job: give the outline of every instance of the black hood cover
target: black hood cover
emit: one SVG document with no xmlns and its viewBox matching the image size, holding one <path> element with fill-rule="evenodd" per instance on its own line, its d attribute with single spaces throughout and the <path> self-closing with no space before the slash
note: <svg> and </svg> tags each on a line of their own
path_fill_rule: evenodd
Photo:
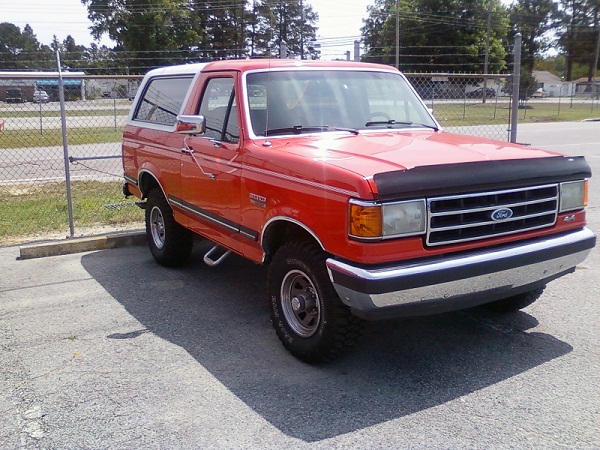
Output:
<svg viewBox="0 0 600 450">
<path fill-rule="evenodd" d="M 557 156 L 541 158 L 487 161 L 440 165 L 418 166 L 412 169 L 387 172 L 375 174 L 374 179 L 381 200 L 450 195 L 482 191 L 578 180 L 591 177 L 591 170 L 584 157 Z"/>
</svg>

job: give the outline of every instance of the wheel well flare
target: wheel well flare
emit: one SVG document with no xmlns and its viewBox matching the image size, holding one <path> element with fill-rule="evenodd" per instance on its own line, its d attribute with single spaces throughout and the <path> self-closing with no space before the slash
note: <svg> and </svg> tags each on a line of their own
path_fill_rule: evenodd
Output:
<svg viewBox="0 0 600 450">
<path fill-rule="evenodd" d="M 316 243 L 320 248 L 325 249 L 315 233 L 303 224 L 295 220 L 287 218 L 279 218 L 269 222 L 265 228 L 261 240 L 261 244 L 265 254 L 265 263 L 270 262 L 273 256 L 284 243 L 292 241 L 304 241 Z"/>
</svg>

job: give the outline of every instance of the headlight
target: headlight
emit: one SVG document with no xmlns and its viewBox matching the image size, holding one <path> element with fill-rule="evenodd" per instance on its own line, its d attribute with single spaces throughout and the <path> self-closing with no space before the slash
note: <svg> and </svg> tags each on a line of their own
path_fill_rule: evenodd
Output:
<svg viewBox="0 0 600 450">
<path fill-rule="evenodd" d="M 383 205 L 383 236 L 410 235 L 425 233 L 425 200 L 412 201 Z"/>
<path fill-rule="evenodd" d="M 583 208 L 587 205 L 588 193 L 588 181 L 583 181 L 565 182 L 560 184 L 560 208 L 559 212 L 569 211 Z"/>
<path fill-rule="evenodd" d="M 382 205 L 371 203 L 354 202 L 350 204 L 349 225 L 349 234 L 354 237 L 363 238 L 387 238 L 423 234 L 426 229 L 426 210 L 425 199 L 420 200 L 399 202 L 395 203 L 388 203 Z"/>
</svg>

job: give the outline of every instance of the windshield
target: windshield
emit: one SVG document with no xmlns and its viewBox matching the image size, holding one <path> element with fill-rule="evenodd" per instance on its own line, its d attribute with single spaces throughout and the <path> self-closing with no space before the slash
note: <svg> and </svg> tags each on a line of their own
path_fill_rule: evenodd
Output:
<svg viewBox="0 0 600 450">
<path fill-rule="evenodd" d="M 412 127 L 425 127 L 437 129 L 437 125 L 401 75 L 393 73 L 371 71 L 327 70 L 308 70 L 304 71 L 290 71 L 250 73 L 246 78 L 248 102 L 253 133 L 257 136 L 269 136 L 281 134 L 297 134 L 304 132 L 343 130 L 356 132 L 360 130 L 375 129 L 396 129 Z"/>
</svg>

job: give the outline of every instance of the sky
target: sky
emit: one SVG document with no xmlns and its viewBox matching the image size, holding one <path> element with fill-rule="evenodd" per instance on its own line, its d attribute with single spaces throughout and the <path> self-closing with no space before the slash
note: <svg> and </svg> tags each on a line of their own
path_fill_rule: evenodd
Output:
<svg viewBox="0 0 600 450">
<path fill-rule="evenodd" d="M 67 35 L 71 35 L 77 44 L 89 46 L 93 41 L 89 31 L 90 22 L 87 18 L 87 8 L 78 0 L 0 0 L 0 22 L 10 22 L 22 28 L 28 23 L 41 43 L 50 45 L 54 34 L 62 42 Z M 362 19 L 367 15 L 366 10 L 368 5 L 372 4 L 374 0 L 305 0 L 319 15 L 318 34 L 321 44 L 322 59 L 345 58 L 346 51 L 353 52 L 353 41 L 360 39 L 360 29 L 362 25 Z M 110 47 L 114 44 L 105 37 L 100 43 Z"/>
</svg>

